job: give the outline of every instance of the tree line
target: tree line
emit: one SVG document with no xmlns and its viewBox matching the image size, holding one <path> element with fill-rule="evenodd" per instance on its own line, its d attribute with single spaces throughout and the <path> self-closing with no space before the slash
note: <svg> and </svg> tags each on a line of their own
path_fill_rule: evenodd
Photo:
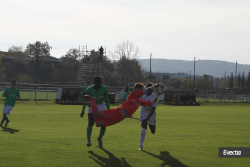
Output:
<svg viewBox="0 0 250 167">
<path fill-rule="evenodd" d="M 59 62 L 55 61 L 46 61 L 50 58 L 51 60 L 50 52 L 52 48 L 48 42 L 41 43 L 39 40 L 34 43 L 29 43 L 24 50 L 21 46 L 11 46 L 8 50 L 7 55 L 13 57 L 13 59 L 4 59 L 4 53 L 0 53 L 0 82 L 8 82 L 15 78 L 18 82 L 23 83 L 35 83 L 40 84 L 49 83 L 76 84 L 78 77 L 78 66 L 80 62 L 85 64 L 86 71 L 93 71 L 96 61 L 98 57 L 98 51 L 92 50 L 89 55 L 82 55 L 77 48 L 72 48 L 64 55 L 59 59 Z M 127 86 L 128 81 L 137 82 L 143 82 L 143 78 L 145 73 L 137 60 L 139 50 L 133 43 L 128 41 L 125 41 L 116 45 L 113 52 L 110 52 L 111 58 L 116 60 L 112 60 L 108 57 L 103 57 L 102 62 L 104 69 L 106 84 L 110 86 L 115 86 L 119 87 Z M 93 78 L 89 82 L 93 83 Z M 93 73 L 93 77 L 97 75 Z"/>
<path fill-rule="evenodd" d="M 88 83 L 93 83 L 93 78 L 97 75 L 92 71 L 96 68 L 96 64 L 98 57 L 98 51 L 91 50 L 89 55 L 84 55 L 76 48 L 69 49 L 59 60 L 59 62 L 55 61 L 46 61 L 53 58 L 50 55 L 51 47 L 48 42 L 41 43 L 39 40 L 34 43 L 29 43 L 24 50 L 21 46 L 11 46 L 8 50 L 7 55 L 13 57 L 13 59 L 4 59 L 4 54 L 0 52 L 0 82 L 9 82 L 14 79 L 21 83 L 38 83 L 36 84 L 53 83 L 68 84 L 72 85 L 77 83 L 78 75 L 78 67 L 79 63 L 85 64 L 85 70 L 93 77 L 87 77 Z M 195 80 L 190 78 L 178 79 L 180 78 L 172 78 L 168 77 L 163 79 L 157 78 L 156 76 L 152 75 L 145 78 L 145 71 L 142 66 L 138 61 L 139 55 L 139 48 L 135 46 L 132 42 L 126 41 L 115 45 L 114 50 L 107 54 L 110 56 L 104 56 L 101 61 L 104 70 L 105 78 L 105 85 L 117 87 L 124 87 L 128 85 L 128 82 L 142 82 L 144 83 L 151 82 L 155 83 L 160 82 L 169 87 L 176 89 L 201 89 L 214 88 L 231 89 L 235 88 L 245 90 L 250 90 L 250 70 L 246 76 L 244 73 L 240 73 L 235 77 L 232 73 L 226 77 L 222 78 L 216 78 L 206 75 Z"/>
</svg>

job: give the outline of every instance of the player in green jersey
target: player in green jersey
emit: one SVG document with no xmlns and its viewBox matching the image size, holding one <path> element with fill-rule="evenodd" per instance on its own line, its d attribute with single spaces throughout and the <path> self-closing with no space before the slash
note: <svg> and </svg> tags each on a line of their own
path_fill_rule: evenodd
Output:
<svg viewBox="0 0 250 167">
<path fill-rule="evenodd" d="M 6 121 L 5 126 L 7 126 L 10 121 L 9 120 L 7 116 L 8 115 L 12 114 L 11 113 L 12 108 L 15 106 L 16 99 L 20 99 L 20 95 L 19 90 L 15 88 L 16 86 L 16 82 L 17 84 L 16 80 L 12 80 L 11 83 L 11 88 L 8 88 L 4 91 L 3 96 L 3 97 L 7 97 L 6 98 L 4 105 L 3 112 L 3 117 L 0 125 L 2 128 L 2 126 L 4 122 L 5 121 Z"/>
<path fill-rule="evenodd" d="M 94 85 L 87 88 L 85 92 L 85 95 L 90 95 L 90 96 L 95 98 L 95 101 L 99 110 L 109 110 L 110 108 L 110 104 L 107 87 L 106 87 L 102 85 L 102 81 L 100 77 L 95 77 L 94 81 Z M 95 122 L 95 119 L 101 119 L 99 118 L 94 118 L 91 111 L 91 107 L 89 107 L 88 114 L 88 118 L 87 137 L 87 146 L 91 146 L 91 140 L 92 128 Z M 97 138 L 99 146 L 99 148 L 102 148 L 103 146 L 102 142 L 102 138 L 106 130 L 106 127 L 101 127 L 99 137 Z M 86 106 L 86 104 L 85 103 L 89 101 L 85 99 L 83 101 L 83 105 L 82 112 L 79 116 L 83 117 Z M 106 105 L 106 109 L 105 107 Z"/>
</svg>

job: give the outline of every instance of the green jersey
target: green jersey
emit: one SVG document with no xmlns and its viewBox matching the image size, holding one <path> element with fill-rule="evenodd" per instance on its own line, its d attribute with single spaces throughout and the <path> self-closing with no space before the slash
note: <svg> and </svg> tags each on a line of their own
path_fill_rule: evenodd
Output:
<svg viewBox="0 0 250 167">
<path fill-rule="evenodd" d="M 124 92 L 124 100 L 125 102 L 127 98 L 130 93 L 130 91 L 126 92 Z"/>
<path fill-rule="evenodd" d="M 14 107 L 15 106 L 16 98 L 18 97 L 20 100 L 20 95 L 19 90 L 15 88 L 16 89 L 8 88 L 4 91 L 3 97 L 5 97 L 6 97 L 5 103 L 4 102 L 4 106 L 10 106 Z M 7 92 L 8 94 L 7 98 L 6 96 Z"/>
<path fill-rule="evenodd" d="M 105 105 L 108 111 L 110 108 L 110 103 L 109 98 L 108 91 L 107 87 L 102 85 L 100 89 L 96 90 L 95 88 L 94 90 L 94 86 L 91 86 L 86 89 L 85 94 L 86 95 L 90 95 L 90 96 L 95 98 L 95 101 L 97 105 L 102 103 L 105 102 Z M 84 103 L 88 101 L 89 100 L 84 99 L 83 101 L 83 106 L 82 111 L 85 111 L 86 105 Z"/>
</svg>

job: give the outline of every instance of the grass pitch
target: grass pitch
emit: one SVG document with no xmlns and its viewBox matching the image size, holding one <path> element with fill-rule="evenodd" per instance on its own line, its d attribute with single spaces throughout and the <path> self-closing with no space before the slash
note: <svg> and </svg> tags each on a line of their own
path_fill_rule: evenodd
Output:
<svg viewBox="0 0 250 167">
<path fill-rule="evenodd" d="M 56 104 L 52 101 L 17 101 L 16 105 L 13 109 L 9 117 L 10 121 L 8 128 L 0 128 L 0 166 L 58 166 L 115 167 L 150 167 L 159 166 L 182 167 L 188 166 L 193 167 L 229 166 L 244 167 L 249 166 L 250 162 L 250 158 L 218 158 L 218 147 L 250 147 L 249 139 L 250 135 L 249 130 L 250 126 L 249 117 L 250 119 L 249 104 L 234 104 L 216 103 L 212 104 L 205 103 L 200 106 L 171 106 L 160 104 L 157 108 L 157 119 L 156 134 L 151 134 L 149 129 L 147 130 L 146 137 L 144 144 L 144 152 L 138 150 L 141 129 L 139 125 L 139 110 L 134 114 L 134 118 L 128 118 L 118 124 L 108 127 L 103 138 L 104 149 L 99 149 L 96 139 L 98 137 L 100 128 L 93 127 L 92 140 L 92 147 L 86 147 L 86 129 L 88 121 L 87 115 L 80 119 L 82 106 L 78 105 L 60 105 Z M 4 101 L 0 101 L 0 105 L 3 107 Z"/>
</svg>

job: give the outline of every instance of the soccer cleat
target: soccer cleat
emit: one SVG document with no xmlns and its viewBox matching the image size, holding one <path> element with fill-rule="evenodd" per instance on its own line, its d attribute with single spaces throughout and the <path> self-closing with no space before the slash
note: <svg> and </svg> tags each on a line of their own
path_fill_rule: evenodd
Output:
<svg viewBox="0 0 250 167">
<path fill-rule="evenodd" d="M 143 146 L 141 146 L 137 149 L 140 151 L 143 151 Z"/>
<path fill-rule="evenodd" d="M 5 124 L 6 127 L 10 121 L 8 120 Z"/>
<path fill-rule="evenodd" d="M 103 146 L 102 139 L 98 139 L 97 137 L 97 139 L 99 146 L 100 149 L 103 149 Z"/>
<path fill-rule="evenodd" d="M 89 140 L 86 145 L 90 147 L 91 146 L 91 142 Z"/>
</svg>

